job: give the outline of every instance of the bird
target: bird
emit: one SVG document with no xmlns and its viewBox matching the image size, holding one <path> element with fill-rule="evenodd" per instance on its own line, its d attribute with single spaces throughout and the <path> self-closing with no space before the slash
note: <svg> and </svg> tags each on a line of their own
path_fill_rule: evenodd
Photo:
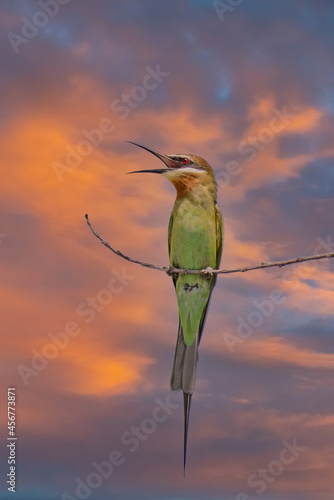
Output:
<svg viewBox="0 0 334 500">
<path fill-rule="evenodd" d="M 151 153 L 163 162 L 162 168 L 139 170 L 128 173 L 153 173 L 162 175 L 170 181 L 176 189 L 176 198 L 170 218 L 168 230 L 168 243 L 170 270 L 176 292 L 179 315 L 179 324 L 170 384 L 171 390 L 182 390 L 184 403 L 184 439 L 183 474 L 185 478 L 190 408 L 195 382 L 198 349 L 202 334 L 211 294 L 216 282 L 217 275 L 211 271 L 219 268 L 222 253 L 224 226 L 222 212 L 217 200 L 217 185 L 213 170 L 206 160 L 194 154 L 175 154 L 167 155 L 132 141 L 126 141 Z M 205 273 L 191 274 L 173 273 L 173 268 L 196 270 L 205 270 Z"/>
</svg>

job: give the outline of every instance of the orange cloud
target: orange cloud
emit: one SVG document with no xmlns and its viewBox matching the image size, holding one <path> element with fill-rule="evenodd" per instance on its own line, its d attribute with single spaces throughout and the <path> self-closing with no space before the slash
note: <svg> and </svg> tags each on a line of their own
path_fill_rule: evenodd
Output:
<svg viewBox="0 0 334 500">
<path fill-rule="evenodd" d="M 153 359 L 137 355 L 131 351 L 127 352 L 119 352 L 115 351 L 108 356 L 106 356 L 92 344 L 85 347 L 81 344 L 77 343 L 75 349 L 66 351 L 65 357 L 68 361 L 68 369 L 71 374 L 68 385 L 63 388 L 66 392 L 72 392 L 76 394 L 91 395 L 113 395 L 136 392 L 140 383 L 141 388 L 145 388 L 146 384 L 143 378 L 144 369 L 155 362 Z"/>
</svg>

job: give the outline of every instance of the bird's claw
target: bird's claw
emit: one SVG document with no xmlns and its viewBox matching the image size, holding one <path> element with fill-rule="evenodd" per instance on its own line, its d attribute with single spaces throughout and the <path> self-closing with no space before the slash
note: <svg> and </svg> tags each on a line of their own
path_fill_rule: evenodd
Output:
<svg viewBox="0 0 334 500">
<path fill-rule="evenodd" d="M 166 269 L 165 267 L 165 271 L 168 276 L 172 276 L 172 277 L 176 274 L 175 272 L 175 268 L 171 265 L 169 265 Z"/>
<path fill-rule="evenodd" d="M 214 274 L 213 271 L 214 270 L 210 267 L 205 268 L 202 272 L 207 278 L 208 279 L 212 278 Z"/>
</svg>

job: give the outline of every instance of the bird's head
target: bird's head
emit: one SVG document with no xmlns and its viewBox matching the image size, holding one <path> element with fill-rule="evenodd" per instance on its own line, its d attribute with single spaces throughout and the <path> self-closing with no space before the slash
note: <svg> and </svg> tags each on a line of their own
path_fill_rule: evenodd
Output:
<svg viewBox="0 0 334 500">
<path fill-rule="evenodd" d="M 145 146 L 129 141 L 132 144 L 146 150 L 156 156 L 164 163 L 164 167 L 156 169 L 149 169 L 130 172 L 128 174 L 139 173 L 154 173 L 164 175 L 169 181 L 173 183 L 177 190 L 179 196 L 185 195 L 200 186 L 211 187 L 216 194 L 216 183 L 213 171 L 210 165 L 201 157 L 191 154 L 178 154 L 166 155 Z"/>
</svg>

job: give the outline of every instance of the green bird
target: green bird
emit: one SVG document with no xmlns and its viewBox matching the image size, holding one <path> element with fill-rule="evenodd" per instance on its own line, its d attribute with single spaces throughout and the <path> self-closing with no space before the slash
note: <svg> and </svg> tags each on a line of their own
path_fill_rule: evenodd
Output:
<svg viewBox="0 0 334 500">
<path fill-rule="evenodd" d="M 136 143 L 130 142 L 158 157 L 164 164 L 163 168 L 137 171 L 129 173 L 152 173 L 161 174 L 165 177 L 176 187 L 177 195 L 169 222 L 168 241 L 170 265 L 176 268 L 196 270 L 206 269 L 208 273 L 196 274 L 173 274 L 173 280 L 176 292 L 179 314 L 179 328 L 170 384 L 172 391 L 182 389 L 184 396 L 184 473 L 185 475 L 188 428 L 191 399 L 194 388 L 199 345 L 208 308 L 210 297 L 216 281 L 216 276 L 211 273 L 212 269 L 218 269 L 220 264 L 223 238 L 223 220 L 221 210 L 217 202 L 217 186 L 212 168 L 203 158 L 192 154 L 180 154 L 166 155 Z"/>
</svg>

